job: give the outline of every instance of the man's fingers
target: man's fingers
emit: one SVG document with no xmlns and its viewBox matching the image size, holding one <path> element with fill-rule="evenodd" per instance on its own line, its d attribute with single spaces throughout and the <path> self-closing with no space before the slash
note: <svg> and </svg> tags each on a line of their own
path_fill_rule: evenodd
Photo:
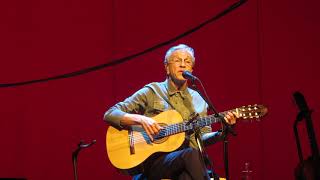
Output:
<svg viewBox="0 0 320 180">
<path fill-rule="evenodd" d="M 228 112 L 225 116 L 224 118 L 228 124 L 235 124 L 236 120 L 236 118 L 234 114 L 230 112 Z"/>
<path fill-rule="evenodd" d="M 153 136 L 159 133 L 159 132 L 162 128 L 158 123 L 151 118 L 147 117 L 143 117 L 143 119 L 142 117 L 140 121 L 141 123 L 141 124 L 152 141 L 154 140 Z"/>
<path fill-rule="evenodd" d="M 158 129 L 156 124 L 155 123 L 151 125 L 151 127 L 154 133 L 157 134 L 159 133 L 159 129 Z"/>
<path fill-rule="evenodd" d="M 235 117 L 235 115 L 233 113 L 229 112 L 228 111 L 228 115 L 232 116 L 230 117 Z"/>
<path fill-rule="evenodd" d="M 158 130 L 159 131 L 162 129 L 164 129 L 157 123 L 156 122 L 156 127 Z"/>
<path fill-rule="evenodd" d="M 150 139 L 151 139 L 152 142 L 153 140 L 153 135 L 154 133 L 151 128 L 148 124 L 143 122 L 142 125 Z"/>
<path fill-rule="evenodd" d="M 154 134 L 158 134 L 161 129 L 162 129 L 160 125 L 155 121 L 151 118 L 147 118 L 149 119 L 146 119 L 146 123 L 147 122 L 154 133 Z"/>
</svg>

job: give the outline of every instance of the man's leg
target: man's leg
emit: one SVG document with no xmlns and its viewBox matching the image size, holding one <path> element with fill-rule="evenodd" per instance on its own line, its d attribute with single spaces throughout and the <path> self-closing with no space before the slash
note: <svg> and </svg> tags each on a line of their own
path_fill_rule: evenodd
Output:
<svg viewBox="0 0 320 180">
<path fill-rule="evenodd" d="M 192 177 L 185 171 L 184 171 L 179 175 L 178 180 L 192 180 Z"/>
<path fill-rule="evenodd" d="M 183 173 L 185 173 L 191 177 L 191 179 L 198 180 L 208 179 L 208 175 L 205 167 L 202 162 L 200 154 L 198 150 L 191 148 L 188 148 L 166 154 L 165 154 L 156 159 L 152 162 L 148 164 L 146 168 L 147 172 L 148 180 L 158 180 L 162 178 L 172 178 L 177 179 Z"/>
</svg>

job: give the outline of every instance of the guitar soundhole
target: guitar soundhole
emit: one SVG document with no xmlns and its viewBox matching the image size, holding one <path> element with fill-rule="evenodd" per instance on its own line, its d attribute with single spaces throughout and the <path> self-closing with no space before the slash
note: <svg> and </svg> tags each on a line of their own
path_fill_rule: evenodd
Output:
<svg viewBox="0 0 320 180">
<path fill-rule="evenodd" d="M 166 137 L 160 138 L 155 138 L 153 142 L 153 143 L 158 144 L 160 144 L 166 141 L 169 137 L 167 135 Z M 167 126 L 167 124 L 163 123 L 159 123 L 160 126 L 163 127 Z"/>
</svg>

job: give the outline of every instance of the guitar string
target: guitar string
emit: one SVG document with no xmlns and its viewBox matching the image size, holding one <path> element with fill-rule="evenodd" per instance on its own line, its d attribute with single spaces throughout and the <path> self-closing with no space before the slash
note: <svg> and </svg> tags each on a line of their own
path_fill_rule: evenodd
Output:
<svg viewBox="0 0 320 180">
<path fill-rule="evenodd" d="M 183 131 L 183 127 L 187 127 L 190 125 L 186 125 L 186 121 L 185 123 L 172 124 L 167 126 L 164 126 L 164 129 L 160 131 L 160 133 L 159 134 L 155 136 L 155 138 L 160 137 L 160 139 L 162 138 L 183 132 L 187 130 L 190 130 L 193 127 L 189 127 L 190 129 L 184 129 Z M 135 133 L 134 132 L 133 137 L 129 136 L 129 141 L 127 142 L 123 142 L 119 141 L 119 143 L 114 145 L 115 146 L 128 146 L 128 142 L 134 141 L 133 142 L 134 144 L 147 142 L 151 140 L 150 139 L 147 134 L 146 131 L 142 131 L 139 133 Z M 200 127 L 214 123 L 219 121 L 214 116 L 210 115 L 210 116 L 203 117 L 199 117 L 199 121 L 197 121 L 197 123 Z M 224 111 L 226 112 L 222 112 L 220 113 L 224 115 L 229 111 Z M 257 112 L 261 112 L 256 109 L 255 110 Z M 252 107 L 256 107 L 258 106 L 254 106 Z"/>
<path fill-rule="evenodd" d="M 125 146 L 127 147 L 129 143 L 127 143 L 133 141 L 134 144 L 143 143 L 150 141 L 146 132 L 144 131 L 142 131 L 138 133 L 134 133 L 132 137 L 130 135 L 129 137 L 129 141 L 123 142 L 119 141 L 119 143 L 118 144 L 114 144 L 115 147 L 120 146 Z M 169 136 L 183 132 L 184 131 L 180 131 L 181 129 L 182 128 L 178 126 L 183 126 L 181 125 L 177 126 L 179 127 L 173 126 L 170 129 L 168 126 L 168 129 L 160 131 L 159 135 L 156 137 L 160 137 L 160 138 Z M 200 126 L 202 126 L 201 124 Z"/>
<path fill-rule="evenodd" d="M 187 127 L 192 125 L 186 125 L 186 123 L 181 123 L 183 124 L 178 123 L 180 124 L 172 124 L 167 126 L 163 126 L 166 128 L 163 130 L 161 130 L 159 134 L 155 136 L 155 138 L 160 137 L 160 139 L 164 137 L 165 137 L 180 133 L 191 129 L 191 127 L 188 128 L 183 130 L 182 126 L 183 127 Z M 142 132 L 132 134 L 134 135 L 132 136 L 134 137 L 129 136 L 129 142 L 133 141 L 133 142 L 134 144 L 143 143 L 150 141 L 146 132 L 147 131 L 140 131 Z M 212 116 L 209 116 L 205 117 L 199 117 L 200 121 L 197 121 L 197 122 L 200 127 L 214 123 L 219 121 L 217 120 L 219 120 Z M 115 146 L 125 146 L 127 147 L 129 143 L 120 141 L 118 144 L 114 145 Z"/>
<path fill-rule="evenodd" d="M 155 138 L 160 137 L 160 139 L 164 137 L 176 134 L 184 128 L 181 127 L 187 127 L 186 122 L 184 123 L 173 124 L 166 126 L 165 125 L 165 129 L 160 131 L 160 133 L 159 134 L 155 136 Z M 141 131 L 137 136 L 135 132 L 133 135 L 133 137 L 129 136 L 129 142 L 133 142 L 133 144 L 145 142 L 149 142 L 150 140 L 150 139 L 145 131 Z M 199 127 L 204 126 L 200 123 L 203 122 L 204 124 L 204 125 L 208 125 L 212 123 L 217 121 L 213 115 L 208 115 L 210 116 L 203 117 L 199 117 L 199 121 L 196 122 L 199 123 L 200 121 Z M 221 112 L 219 113 L 224 115 L 228 112 L 229 111 L 223 111 L 225 112 Z M 127 146 L 128 143 L 126 142 L 123 144 Z M 228 110 L 231 111 L 235 111 L 235 109 L 231 110 Z M 214 122 L 210 122 L 211 119 Z M 190 129 L 186 129 L 186 130 L 190 130 L 191 128 L 190 126 Z M 122 145 L 122 142 L 120 142 L 120 145 Z M 209 123 L 206 121 L 209 120 Z M 205 121 L 202 120 L 204 119 Z"/>
<path fill-rule="evenodd" d="M 133 137 L 129 136 L 129 141 L 127 142 L 121 142 L 121 140 L 118 144 L 114 144 L 115 149 L 118 146 L 127 146 L 129 142 L 133 139 L 134 144 L 143 142 L 147 142 L 150 141 L 150 140 L 147 135 L 146 131 L 142 131 L 139 133 L 135 133 L 134 132 Z M 183 128 L 183 124 L 173 124 L 168 126 L 167 127 L 166 125 L 164 130 L 161 130 L 158 136 L 167 136 L 171 135 L 176 134 L 177 130 L 181 129 L 182 126 Z"/>
<path fill-rule="evenodd" d="M 160 137 L 160 139 L 164 137 L 170 136 L 176 134 L 192 129 L 192 124 L 188 125 L 185 124 L 187 123 L 181 123 L 183 124 L 178 123 L 180 124 L 172 124 L 164 127 L 166 128 L 160 131 L 160 133 L 154 138 Z M 122 146 L 128 146 L 128 142 L 134 141 L 133 142 L 134 144 L 147 142 L 150 141 L 146 132 L 147 131 L 142 131 L 139 133 L 134 133 L 132 138 L 130 135 L 129 137 L 129 141 L 127 142 L 121 142 L 121 141 L 117 144 L 113 144 L 114 148 L 119 148 Z M 213 117 L 209 116 L 207 117 L 199 117 L 200 121 L 197 122 L 200 127 L 213 123 L 218 121 Z"/>
</svg>

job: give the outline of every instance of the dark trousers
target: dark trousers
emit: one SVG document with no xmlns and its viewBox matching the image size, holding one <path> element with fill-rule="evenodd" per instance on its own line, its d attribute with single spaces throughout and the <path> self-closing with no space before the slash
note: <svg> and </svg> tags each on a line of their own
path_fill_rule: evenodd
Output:
<svg viewBox="0 0 320 180">
<path fill-rule="evenodd" d="M 162 154 L 156 158 L 154 158 L 150 161 L 147 161 L 145 165 L 145 171 L 143 175 L 148 180 L 158 180 L 168 178 L 176 180 L 205 180 L 209 179 L 206 169 L 202 161 L 201 156 L 198 150 L 191 148 L 186 148 L 184 149 L 165 154 Z"/>
</svg>

